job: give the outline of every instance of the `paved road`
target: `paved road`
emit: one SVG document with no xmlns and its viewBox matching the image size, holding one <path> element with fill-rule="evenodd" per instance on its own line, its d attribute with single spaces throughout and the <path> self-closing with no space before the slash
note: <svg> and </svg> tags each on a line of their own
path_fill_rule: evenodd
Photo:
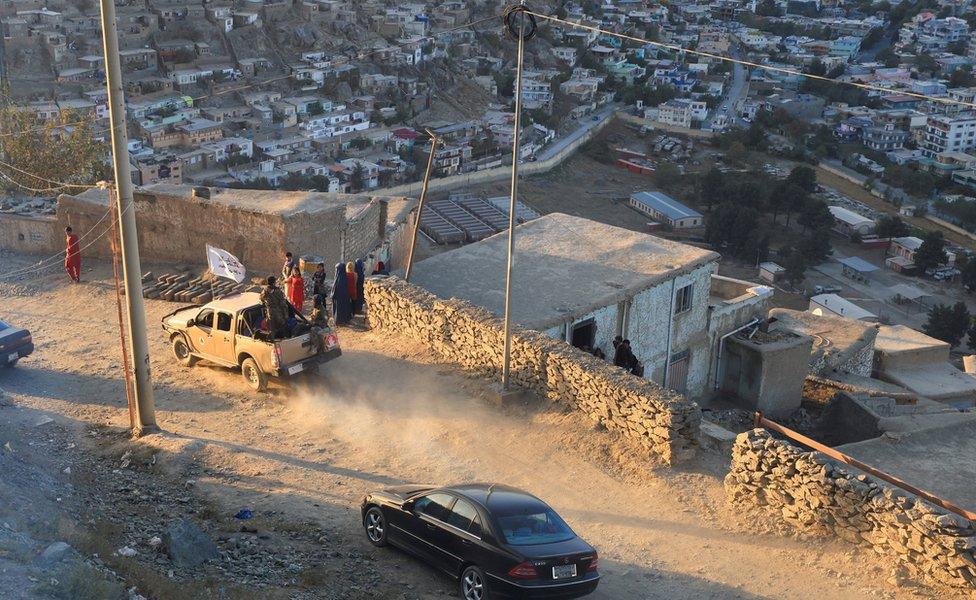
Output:
<svg viewBox="0 0 976 600">
<path fill-rule="evenodd" d="M 611 104 L 584 118 L 579 128 L 568 135 L 558 139 L 554 143 L 537 154 L 537 160 L 546 160 L 553 157 L 567 146 L 580 138 L 593 128 L 599 125 L 604 121 L 612 116 L 615 111 L 620 108 L 619 104 Z"/>
<path fill-rule="evenodd" d="M 725 115 L 729 124 L 739 121 L 736 117 L 734 107 L 736 102 L 745 97 L 748 70 L 742 65 L 734 62 L 733 67 L 733 76 L 731 84 L 729 85 L 720 105 L 713 113 L 706 123 L 707 127 L 711 128 L 716 119 L 721 115 Z M 739 58 L 739 51 L 734 45 L 730 49 L 730 56 L 734 58 Z"/>
</svg>

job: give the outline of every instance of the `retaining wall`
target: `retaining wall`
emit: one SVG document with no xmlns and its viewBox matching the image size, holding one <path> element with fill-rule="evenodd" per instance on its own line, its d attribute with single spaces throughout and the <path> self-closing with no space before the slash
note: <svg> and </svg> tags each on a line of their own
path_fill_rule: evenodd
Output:
<svg viewBox="0 0 976 600">
<path fill-rule="evenodd" d="M 698 448 L 701 413 L 697 404 L 674 392 L 632 375 L 613 365 L 539 332 L 515 327 L 512 334 L 511 381 L 519 387 L 572 406 L 604 424 L 608 428 L 636 442 L 651 455 L 670 465 L 690 458 Z M 442 300 L 422 289 L 395 277 L 367 278 L 365 290 L 368 305 L 367 318 L 371 328 L 392 330 L 422 342 L 443 358 L 464 368 L 500 380 L 503 357 L 503 321 L 483 309 L 458 299 Z"/>
<path fill-rule="evenodd" d="M 498 181 L 507 181 L 511 176 L 511 165 L 509 160 L 507 164 L 497 167 L 440 178 L 432 178 L 429 183 L 428 190 L 432 192 L 444 191 Z M 557 166 L 574 154 L 577 149 L 591 139 L 615 118 L 617 113 L 611 113 L 608 117 L 562 148 L 550 158 L 534 162 L 528 162 L 522 161 L 519 166 L 519 175 L 524 176 L 545 173 Z M 419 196 L 422 189 L 422 181 L 373 191 L 393 196 Z"/>
<path fill-rule="evenodd" d="M 856 475 L 838 466 L 820 453 L 803 451 L 789 443 L 775 439 L 765 430 L 757 429 L 739 435 L 733 448 L 731 469 L 724 482 L 729 501 L 736 508 L 756 508 L 799 531 L 817 535 L 835 535 L 852 543 L 870 547 L 879 554 L 895 559 L 908 570 L 912 578 L 955 587 L 968 588 L 976 584 L 976 529 L 972 522 L 928 503 L 913 495 L 864 475 Z"/>
</svg>

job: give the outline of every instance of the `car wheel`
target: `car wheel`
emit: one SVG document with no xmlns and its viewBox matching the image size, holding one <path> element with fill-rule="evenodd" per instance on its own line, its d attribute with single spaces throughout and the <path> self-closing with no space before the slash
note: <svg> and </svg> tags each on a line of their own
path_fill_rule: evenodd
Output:
<svg viewBox="0 0 976 600">
<path fill-rule="evenodd" d="M 242 375 L 252 390 L 260 392 L 265 391 L 267 387 L 267 377 L 258 366 L 253 358 L 247 358 L 242 362 L 241 369 Z"/>
<path fill-rule="evenodd" d="M 462 573 L 460 581 L 460 591 L 461 597 L 465 600 L 489 600 L 491 597 L 487 585 L 487 581 L 484 572 L 476 566 L 471 565 L 467 567 Z"/>
<path fill-rule="evenodd" d="M 192 355 L 190 349 L 185 340 L 180 334 L 172 340 L 172 349 L 174 356 L 179 363 L 180 364 L 187 367 L 192 367 L 197 361 L 197 357 Z"/>
<path fill-rule="evenodd" d="M 378 547 L 382 547 L 387 545 L 387 528 L 385 518 L 380 508 L 374 506 L 369 509 L 364 518 L 364 527 L 368 538 L 371 544 Z"/>
</svg>

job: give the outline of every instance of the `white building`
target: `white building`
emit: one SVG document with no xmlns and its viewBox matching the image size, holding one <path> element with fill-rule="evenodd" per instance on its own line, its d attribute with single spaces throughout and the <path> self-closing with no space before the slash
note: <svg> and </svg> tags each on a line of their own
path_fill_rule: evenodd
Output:
<svg viewBox="0 0 976 600">
<path fill-rule="evenodd" d="M 946 152 L 962 152 L 976 147 L 976 116 L 968 114 L 954 116 L 940 115 L 932 115 L 928 118 L 920 145 L 923 155 L 928 158 L 932 158 L 939 154 Z"/>
<path fill-rule="evenodd" d="M 915 254 L 922 245 L 923 240 L 914 236 L 905 236 L 907 237 L 892 238 L 889 251 L 892 255 L 902 257 L 914 264 Z M 946 265 L 951 266 L 955 264 L 956 257 L 954 253 L 946 251 L 947 258 Z"/>
<path fill-rule="evenodd" d="M 551 213 L 517 227 L 519 253 L 533 259 L 522 261 L 514 272 L 512 306 L 514 323 L 580 347 L 601 348 L 612 361 L 614 336 L 629 339 L 635 355 L 645 365 L 644 377 L 694 398 L 708 395 L 715 388 L 718 351 L 722 337 L 764 316 L 772 289 L 715 275 L 719 257 L 715 252 L 565 214 Z M 507 234 L 502 233 L 416 263 L 412 281 L 442 298 L 460 297 L 499 315 L 503 314 Z"/>
<path fill-rule="evenodd" d="M 856 234 L 863 236 L 872 233 L 875 227 L 875 222 L 871 219 L 855 212 L 840 206 L 828 206 L 829 210 L 834 218 L 835 223 L 834 230 L 841 234 L 849 237 Z"/>
<path fill-rule="evenodd" d="M 522 102 L 525 109 L 530 110 L 540 108 L 544 108 L 548 109 L 553 99 L 553 96 L 550 83 L 542 80 L 530 79 L 524 79 L 522 82 Z"/>
<path fill-rule="evenodd" d="M 658 106 L 658 122 L 663 124 L 677 127 L 690 128 L 694 121 L 704 121 L 707 116 L 707 106 L 705 102 L 686 99 L 673 99 Z"/>
<path fill-rule="evenodd" d="M 836 294 L 820 294 L 810 298 L 808 311 L 819 316 L 840 316 L 860 321 L 873 322 L 879 322 L 878 316 Z"/>
</svg>

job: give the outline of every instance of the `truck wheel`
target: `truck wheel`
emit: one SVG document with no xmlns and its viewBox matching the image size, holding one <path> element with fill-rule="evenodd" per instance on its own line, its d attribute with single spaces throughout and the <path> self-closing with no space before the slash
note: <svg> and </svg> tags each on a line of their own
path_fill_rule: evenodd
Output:
<svg viewBox="0 0 976 600">
<path fill-rule="evenodd" d="M 172 340 L 172 350 L 175 357 L 180 364 L 186 367 L 192 367 L 198 360 L 196 356 L 193 356 L 183 336 L 179 335 Z"/>
<path fill-rule="evenodd" d="M 241 369 L 243 377 L 252 390 L 260 392 L 266 390 L 267 386 L 267 376 L 261 370 L 253 358 L 247 358 L 242 362 Z"/>
</svg>

